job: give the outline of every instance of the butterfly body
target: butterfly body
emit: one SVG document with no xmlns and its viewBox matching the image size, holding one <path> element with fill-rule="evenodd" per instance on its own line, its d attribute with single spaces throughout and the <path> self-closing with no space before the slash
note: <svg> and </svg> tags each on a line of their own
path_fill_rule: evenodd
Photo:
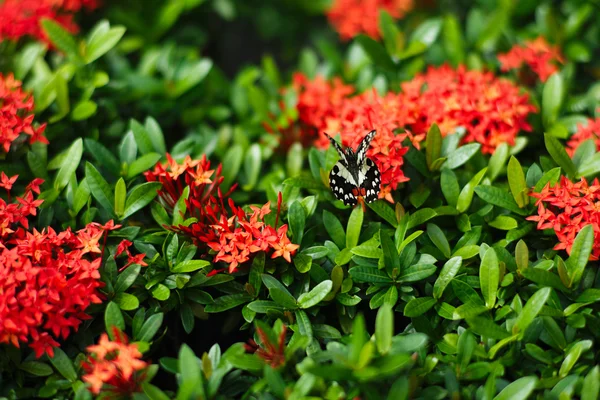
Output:
<svg viewBox="0 0 600 400">
<path fill-rule="evenodd" d="M 363 198 L 367 204 L 378 199 L 381 181 L 380 172 L 377 166 L 371 159 L 366 156 L 371 141 L 377 132 L 373 130 L 363 139 L 355 151 L 351 148 L 344 149 L 332 138 L 326 134 L 332 144 L 336 149 L 341 159 L 334 166 L 329 176 L 330 187 L 335 197 L 340 200 L 346 205 L 355 205 L 359 198 Z"/>
</svg>

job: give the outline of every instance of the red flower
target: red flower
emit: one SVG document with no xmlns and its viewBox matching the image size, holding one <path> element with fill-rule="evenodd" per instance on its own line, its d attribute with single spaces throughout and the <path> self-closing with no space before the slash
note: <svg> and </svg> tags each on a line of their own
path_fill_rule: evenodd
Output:
<svg viewBox="0 0 600 400">
<path fill-rule="evenodd" d="M 163 186 L 159 192 L 159 200 L 168 212 L 173 213 L 175 205 L 187 185 L 189 189 L 189 197 L 185 200 L 186 212 L 183 219 L 196 218 L 190 225 L 164 226 L 170 230 L 183 233 L 192 238 L 196 245 L 210 248 L 216 252 L 214 262 L 227 262 L 229 273 L 235 272 L 240 265 L 250 260 L 251 256 L 258 251 L 272 251 L 276 246 L 287 261 L 299 246 L 290 243 L 284 228 L 272 234 L 275 229 L 265 223 L 264 217 L 271 212 L 269 202 L 261 207 L 251 207 L 252 213 L 246 213 L 241 207 L 237 207 L 231 199 L 226 199 L 236 186 L 231 188 L 228 193 L 223 194 L 219 186 L 223 181 L 220 164 L 215 170 L 210 170 L 210 163 L 205 156 L 200 160 L 192 160 L 188 155 L 180 165 L 167 154 L 167 164 L 156 164 L 154 171 L 146 171 L 145 176 L 148 181 L 160 181 Z M 278 216 L 281 199 L 278 205 Z"/>
<path fill-rule="evenodd" d="M 329 21 L 334 27 L 339 34 L 342 40 L 348 40 L 361 33 L 363 33 L 377 40 L 381 35 L 379 27 L 379 15 L 381 10 L 385 10 L 395 19 L 400 19 L 413 8 L 413 0 L 336 0 L 327 14 Z"/>
<path fill-rule="evenodd" d="M 17 40 L 25 36 L 31 36 L 42 42 L 50 43 L 42 29 L 40 23 L 42 19 L 51 19 L 63 26 L 68 31 L 74 33 L 78 31 L 78 27 L 73 21 L 73 13 L 79 11 L 83 8 L 90 10 L 95 9 L 100 3 L 96 0 L 5 0 L 0 5 L 0 41 L 6 39 L 13 40 Z"/>
<path fill-rule="evenodd" d="M 572 135 L 570 139 L 567 143 L 567 152 L 572 156 L 580 145 L 587 140 L 592 139 L 595 143 L 596 151 L 600 150 L 600 117 L 595 119 L 589 119 L 586 125 L 582 124 L 578 124 L 576 132 Z"/>
<path fill-rule="evenodd" d="M 10 189 L 11 191 L 13 185 L 18 177 L 18 175 L 9 178 L 6 174 L 2 171 L 0 175 L 0 187 L 4 188 L 6 191 L 10 193 Z"/>
<path fill-rule="evenodd" d="M 4 152 L 8 152 L 11 146 L 19 137 L 22 134 L 29 136 L 29 143 L 40 142 L 48 144 L 47 140 L 42 134 L 45 129 L 46 123 L 34 128 L 33 123 L 34 114 L 32 114 L 34 107 L 34 102 L 33 98 L 21 89 L 21 82 L 14 79 L 13 75 L 4 76 L 0 73 L 0 145 Z M 2 14 L 2 8 L 5 3 L 0 6 L 0 17 Z"/>
<path fill-rule="evenodd" d="M 103 286 L 99 271 L 101 260 L 97 243 L 103 232 L 92 223 L 75 233 L 69 229 L 59 233 L 49 227 L 41 231 L 29 231 L 28 217 L 34 215 L 42 200 L 34 200 L 33 191 L 41 182 L 37 181 L 27 186 L 27 192 L 14 203 L 7 203 L 0 198 L 0 343 L 11 343 L 17 347 L 27 342 L 39 358 L 45 353 L 53 356 L 53 347 L 60 345 L 56 339 L 68 337 L 71 331 L 76 331 L 83 320 L 90 318 L 85 312 L 89 305 L 102 302 L 99 288 Z"/>
<path fill-rule="evenodd" d="M 103 332 L 97 345 L 87 346 L 87 352 L 90 353 L 86 361 L 82 362 L 82 366 L 86 374 L 82 377 L 83 381 L 90 384 L 90 391 L 95 394 L 102 392 L 116 396 L 130 396 L 141 391 L 141 384 L 145 377 L 148 364 L 141 359 L 142 355 L 138 348 L 137 344 L 129 344 L 126 335 L 117 328 L 113 326 L 114 341 L 109 340 L 108 335 Z"/>
<path fill-rule="evenodd" d="M 559 182 L 552 187 L 548 183 L 540 193 L 531 192 L 531 196 L 537 198 L 536 204 L 538 208 L 537 214 L 526 219 L 537 222 L 537 229 L 541 230 L 548 229 L 554 230 L 559 241 L 553 249 L 557 250 L 565 249 L 569 255 L 577 233 L 585 226 L 592 224 L 594 231 L 594 243 L 590 260 L 598 260 L 600 256 L 600 182 L 596 178 L 590 186 L 584 177 L 576 184 L 563 176 Z"/>
<path fill-rule="evenodd" d="M 246 352 L 251 353 L 255 353 L 273 368 L 279 368 L 285 364 L 285 342 L 287 330 L 287 326 L 283 324 L 277 343 L 271 343 L 269 337 L 262 328 L 259 327 L 255 328 L 261 342 L 259 346 L 254 339 L 250 339 L 248 343 L 244 345 Z"/>
<path fill-rule="evenodd" d="M 554 73 L 558 70 L 557 64 L 565 62 L 558 48 L 549 44 L 542 36 L 533 40 L 527 41 L 522 45 L 514 45 L 508 52 L 497 56 L 501 64 L 501 71 L 507 71 L 521 68 L 523 64 L 527 65 L 539 78 L 543 83 Z"/>
</svg>

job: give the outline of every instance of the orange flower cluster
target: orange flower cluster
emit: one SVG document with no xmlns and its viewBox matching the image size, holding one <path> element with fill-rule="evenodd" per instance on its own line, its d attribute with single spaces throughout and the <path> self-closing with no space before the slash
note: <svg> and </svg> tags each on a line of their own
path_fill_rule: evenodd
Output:
<svg viewBox="0 0 600 400">
<path fill-rule="evenodd" d="M 283 257 L 286 261 L 291 262 L 291 257 L 299 247 L 291 243 L 287 235 L 287 225 L 276 228 L 280 210 L 281 196 L 279 200 L 275 227 L 267 224 L 264 219 L 271 211 L 269 202 L 260 208 L 251 205 L 252 213 L 246 213 L 242 208 L 235 205 L 232 199 L 225 200 L 234 188 L 224 195 L 219 186 L 224 179 L 221 175 L 221 164 L 214 170 L 210 170 L 210 163 L 205 156 L 200 160 L 193 160 L 188 156 L 180 165 L 168 155 L 166 164 L 158 163 L 153 171 L 146 171 L 145 176 L 148 181 L 159 181 L 164 185 L 159 194 L 159 200 L 166 208 L 168 212 L 173 213 L 174 205 L 182 194 L 185 187 L 189 186 L 189 197 L 185 200 L 186 212 L 183 218 L 195 218 L 190 225 L 166 226 L 167 229 L 183 233 L 191 237 L 197 245 L 205 245 L 217 252 L 214 258 L 215 263 L 221 261 L 229 264 L 228 270 L 231 274 L 238 269 L 239 265 L 249 260 L 252 254 L 262 251 L 270 253 L 272 258 Z"/>
<path fill-rule="evenodd" d="M 584 177 L 576 184 L 563 176 L 558 184 L 552 187 L 548 183 L 540 193 L 531 192 L 531 196 L 537 198 L 536 204 L 538 208 L 537 214 L 526 218 L 532 221 L 537 221 L 537 230 L 550 229 L 555 231 L 559 242 L 553 249 L 558 250 L 566 250 L 570 254 L 577 233 L 585 226 L 591 224 L 594 228 L 594 244 L 590 260 L 598 260 L 600 256 L 600 183 L 596 178 L 590 185 Z"/>
<path fill-rule="evenodd" d="M 374 91 L 352 96 L 354 89 L 337 79 L 329 82 L 321 78 L 310 80 L 299 73 L 293 77 L 293 86 L 298 92 L 298 118 L 306 128 L 305 133 L 311 137 L 318 132 L 315 142 L 316 147 L 327 148 L 330 141 L 321 133 L 341 134 L 342 143 L 347 146 L 356 146 L 368 131 L 375 129 L 377 133 L 368 154 L 378 166 L 382 175 L 382 191 L 380 195 L 391 201 L 390 190 L 395 190 L 398 184 L 408 180 L 402 171 L 403 157 L 408 148 L 402 145 L 405 139 L 409 139 L 417 148 L 432 124 L 437 123 L 443 134 L 451 133 L 459 127 L 465 128 L 466 132 L 462 142 L 477 142 L 482 144 L 482 152 L 490 154 L 503 142 L 514 145 L 516 136 L 521 130 L 530 131 L 531 127 L 527 122 L 528 115 L 537 109 L 529 103 L 527 94 L 521 94 L 518 87 L 509 81 L 496 78 L 493 74 L 466 70 L 463 66 L 456 69 L 446 66 L 432 67 L 401 85 L 402 93 L 389 93 L 383 96 L 377 95 Z M 394 133 L 397 128 L 405 128 L 404 133 Z"/>
<path fill-rule="evenodd" d="M 90 391 L 95 394 L 103 393 L 108 395 L 121 396 L 130 396 L 141 391 L 141 384 L 144 380 L 148 364 L 142 360 L 142 354 L 138 349 L 137 344 L 129 344 L 127 336 L 117 328 L 113 327 L 114 341 L 109 340 L 108 335 L 103 332 L 97 345 L 88 346 L 86 350 L 89 354 L 87 360 L 82 362 L 82 366 L 86 374 L 82 377 L 83 381 L 90 384 Z"/>
<path fill-rule="evenodd" d="M 8 152 L 12 144 L 19 138 L 20 134 L 29 135 L 29 143 L 40 142 L 48 144 L 47 139 L 42 135 L 47 124 L 43 124 L 36 128 L 33 125 L 33 117 L 34 101 L 33 97 L 24 92 L 21 87 L 21 82 L 15 79 L 13 75 L 4 76 L 0 73 L 0 145 L 4 152 Z M 3 12 L 0 8 L 0 16 Z"/>
<path fill-rule="evenodd" d="M 375 39 L 381 38 L 381 34 L 379 26 L 379 15 L 381 10 L 387 11 L 393 19 L 400 19 L 413 8 L 413 0 L 336 0 L 327 14 L 329 22 L 336 29 L 342 40 L 348 40 L 362 33 L 363 33 Z"/>
<path fill-rule="evenodd" d="M 40 23 L 42 19 L 51 19 L 63 26 L 68 31 L 74 33 L 78 31 L 78 27 L 73 20 L 74 14 L 82 9 L 93 10 L 99 6 L 99 0 L 5 0 L 0 5 L 0 41 L 6 39 L 13 40 L 17 40 L 25 36 L 31 36 L 42 42 L 50 43 L 42 29 Z"/>
<path fill-rule="evenodd" d="M 595 142 L 596 151 L 600 150 L 600 117 L 595 119 L 588 119 L 587 124 L 578 124 L 577 130 L 571 137 L 567 144 L 566 151 L 572 156 L 580 145 L 584 142 L 591 139 Z"/>
<path fill-rule="evenodd" d="M 43 181 L 37 178 L 27 187 L 24 195 L 16 198 L 16 202 L 10 203 L 0 199 L 0 343 L 11 343 L 18 348 L 21 343 L 28 343 L 39 358 L 45 353 L 53 356 L 53 347 L 60 345 L 55 339 L 68 337 L 71 331 L 76 331 L 83 320 L 90 319 L 85 311 L 91 303 L 101 303 L 101 295 L 98 289 L 104 285 L 100 279 L 101 251 L 99 241 L 107 231 L 119 228 L 111 222 L 103 226 L 94 222 L 74 233 L 70 229 L 57 233 L 50 226 L 40 232 L 35 229 L 29 230 L 28 217 L 36 215 L 36 211 L 43 201 L 34 199 L 33 193 L 39 193 L 39 186 Z M 6 188 L 11 186 L 15 179 L 2 176 Z"/>
<path fill-rule="evenodd" d="M 522 45 L 515 45 L 506 53 L 497 56 L 500 62 L 502 71 L 517 70 L 521 68 L 523 64 L 527 65 L 539 78 L 543 83 L 554 73 L 558 70 L 557 64 L 565 62 L 564 61 L 560 51 L 557 46 L 550 45 L 544 38 L 540 36 L 534 40 L 527 41 Z"/>
</svg>

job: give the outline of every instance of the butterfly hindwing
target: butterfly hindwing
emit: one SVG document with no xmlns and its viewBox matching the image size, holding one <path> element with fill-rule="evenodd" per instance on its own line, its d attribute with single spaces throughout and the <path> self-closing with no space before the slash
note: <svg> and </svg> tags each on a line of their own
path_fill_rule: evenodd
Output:
<svg viewBox="0 0 600 400">
<path fill-rule="evenodd" d="M 361 190 L 366 203 L 370 203 L 375 201 L 378 199 L 381 186 L 381 179 L 380 172 L 377 166 L 370 158 L 366 158 L 365 162 L 363 164 L 360 172 L 361 182 Z"/>
<path fill-rule="evenodd" d="M 351 173 L 347 169 L 341 162 L 337 162 L 334 166 L 329 176 L 330 187 L 335 197 L 346 205 L 354 205 L 357 203 L 357 199 L 353 192 L 357 187 Z"/>
</svg>

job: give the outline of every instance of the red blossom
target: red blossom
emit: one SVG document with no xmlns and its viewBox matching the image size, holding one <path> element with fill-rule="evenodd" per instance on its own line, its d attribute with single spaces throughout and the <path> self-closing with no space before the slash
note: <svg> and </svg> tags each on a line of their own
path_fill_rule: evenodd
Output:
<svg viewBox="0 0 600 400">
<path fill-rule="evenodd" d="M 92 223 L 74 233 L 69 229 L 58 233 L 50 227 L 41 230 L 29 230 L 29 217 L 34 215 L 43 201 L 34 199 L 32 191 L 42 183 L 38 180 L 29 185 L 25 194 L 11 204 L 0 198 L 0 343 L 11 343 L 17 347 L 27 342 L 39 358 L 45 353 L 51 356 L 59 338 L 65 339 L 80 326 L 82 321 L 90 318 L 85 312 L 89 305 L 102 302 L 99 289 L 103 286 L 99 271 L 100 263 L 98 241 L 104 232 Z"/>
<path fill-rule="evenodd" d="M 269 337 L 262 328 L 259 327 L 255 328 L 261 342 L 259 346 L 254 339 L 250 339 L 248 343 L 244 345 L 245 351 L 249 353 L 255 353 L 274 369 L 283 366 L 285 363 L 285 342 L 287 330 L 287 326 L 283 324 L 277 343 L 271 343 Z"/>
<path fill-rule="evenodd" d="M 142 354 L 139 350 L 137 344 L 129 344 L 127 336 L 114 326 L 113 333 L 115 340 L 109 340 L 108 335 L 103 332 L 97 345 L 88 346 L 86 350 L 89 354 L 87 360 L 82 362 L 82 367 L 86 373 L 82 378 L 84 382 L 90 384 L 89 390 L 95 394 L 103 393 L 108 395 L 121 396 L 130 396 L 141 391 L 141 384 L 145 378 L 148 365 L 142 358 Z"/>
<path fill-rule="evenodd" d="M 159 201 L 171 215 L 176 203 L 181 196 L 185 188 L 189 186 L 189 197 L 185 200 L 186 212 L 183 219 L 196 218 L 190 225 L 166 226 L 170 230 L 188 235 L 196 245 L 209 248 L 215 251 L 214 261 L 228 264 L 228 271 L 233 274 L 240 265 L 250 260 L 253 254 L 260 251 L 270 252 L 275 250 L 273 258 L 281 256 L 289 262 L 298 246 L 291 243 L 283 226 L 277 230 L 265 223 L 264 217 L 271 212 L 270 202 L 261 207 L 251 207 L 252 213 L 247 213 L 228 197 L 234 188 L 223 194 L 220 185 L 224 179 L 221 175 L 221 164 L 215 170 L 210 170 L 210 163 L 205 156 L 200 160 L 192 160 L 188 155 L 180 165 L 167 154 L 167 164 L 158 163 L 154 170 L 145 173 L 147 181 L 159 181 L 163 185 L 159 193 Z M 278 216 L 280 204 L 278 204 Z"/>
<path fill-rule="evenodd" d="M 49 19 L 58 23 L 69 32 L 74 33 L 78 32 L 78 27 L 73 20 L 74 13 L 82 9 L 93 10 L 99 6 L 99 1 L 95 0 L 5 0 L 0 5 L 0 41 L 6 39 L 13 40 L 17 40 L 25 36 L 31 36 L 42 42 L 50 43 L 42 28 L 40 23 L 42 19 Z"/>
<path fill-rule="evenodd" d="M 12 74 L 5 76 L 0 73 L 0 146 L 4 152 L 8 152 L 11 146 L 19 137 L 22 134 L 29 136 L 29 143 L 41 142 L 48 144 L 47 139 L 42 135 L 45 129 L 46 123 L 34 128 L 33 121 L 33 117 L 34 101 L 32 96 L 22 90 L 20 81 L 14 79 Z M 1 9 L 3 5 L 0 5 L 0 15 L 2 15 Z"/>
<path fill-rule="evenodd" d="M 580 145 L 584 142 L 591 139 L 594 141 L 595 145 L 596 151 L 600 150 L 600 117 L 595 119 L 588 119 L 587 124 L 578 124 L 577 130 L 571 137 L 567 144 L 566 151 L 572 156 Z"/>
<path fill-rule="evenodd" d="M 522 45 L 515 45 L 506 53 L 497 56 L 500 62 L 502 71 L 517 70 L 521 68 L 523 64 L 527 65 L 531 71 L 535 73 L 543 83 L 554 73 L 558 70 L 557 64 L 564 62 L 563 58 L 558 47 L 550 45 L 542 36 L 535 39 L 527 41 Z"/>
<path fill-rule="evenodd" d="M 335 0 L 333 5 L 327 13 L 328 20 L 334 27 L 340 36 L 342 40 L 348 40 L 362 33 L 376 39 L 380 38 L 381 34 L 379 26 L 379 15 L 382 10 L 386 11 L 395 19 L 400 19 L 413 8 L 413 0 Z"/>
<path fill-rule="evenodd" d="M 536 198 L 537 214 L 526 219 L 537 222 L 537 230 L 551 229 L 557 234 L 558 242 L 554 248 L 556 250 L 566 250 L 570 254 L 576 235 L 584 226 L 592 224 L 594 231 L 594 243 L 590 260 L 598 260 L 600 256 L 600 182 L 596 178 L 590 185 L 584 177 L 576 184 L 563 176 L 557 184 L 552 187 L 549 182 L 540 193 L 531 193 L 532 197 Z"/>
</svg>

